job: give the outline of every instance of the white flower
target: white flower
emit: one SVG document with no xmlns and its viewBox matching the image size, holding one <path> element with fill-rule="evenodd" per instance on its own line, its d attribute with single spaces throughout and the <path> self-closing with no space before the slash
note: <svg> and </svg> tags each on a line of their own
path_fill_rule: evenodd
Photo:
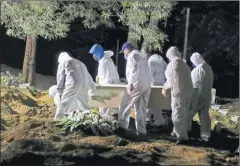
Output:
<svg viewBox="0 0 240 166">
<path fill-rule="evenodd" d="M 80 121 L 80 119 L 81 121 L 80 116 L 76 116 L 76 121 Z"/>
</svg>

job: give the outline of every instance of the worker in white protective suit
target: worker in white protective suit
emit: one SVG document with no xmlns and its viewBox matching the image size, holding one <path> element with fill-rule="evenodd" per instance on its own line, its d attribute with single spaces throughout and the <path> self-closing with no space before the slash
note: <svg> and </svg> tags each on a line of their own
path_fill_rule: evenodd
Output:
<svg viewBox="0 0 240 166">
<path fill-rule="evenodd" d="M 143 52 L 145 56 L 148 60 L 148 63 L 150 70 L 152 81 L 152 86 L 157 86 L 155 85 L 162 86 L 165 82 L 165 72 L 167 64 L 161 56 L 157 54 L 155 54 L 151 56 L 150 50 L 150 46 L 146 43 L 143 43 L 142 47 L 141 52 Z M 165 124 L 164 118 L 162 114 L 162 110 L 160 109 L 147 109 L 146 112 L 146 120 L 149 124 L 157 127 L 162 126 Z"/>
<path fill-rule="evenodd" d="M 97 44 L 96 44 L 90 49 L 89 53 L 92 54 L 94 59 L 99 62 L 98 68 L 98 72 L 96 80 L 98 80 L 98 83 L 101 85 L 112 84 L 116 84 L 120 83 L 119 75 L 112 59 L 110 58 L 114 55 L 113 51 L 104 51 L 104 50 L 101 45 Z M 118 110 L 109 108 L 100 107 L 99 109 L 99 113 L 102 115 L 106 115 L 113 114 L 118 112 Z"/>
<path fill-rule="evenodd" d="M 189 68 L 185 62 L 181 59 L 181 54 L 178 49 L 178 48 L 174 46 L 169 48 L 166 54 L 167 57 L 170 61 L 165 72 L 166 80 L 166 84 L 165 82 L 164 87 L 162 90 L 162 94 L 165 96 L 169 95 L 168 94 L 168 90 L 172 89 L 171 90 L 171 102 L 172 114 L 173 128 L 173 132 L 170 134 L 177 137 L 177 144 L 182 142 L 188 140 L 187 125 L 188 120 L 190 117 L 189 109 L 191 96 L 193 91 L 193 86 L 191 78 L 191 72 Z"/>
<path fill-rule="evenodd" d="M 122 47 L 122 49 L 120 53 L 124 53 L 124 55 L 127 61 L 126 68 L 126 76 L 128 84 L 124 95 L 121 102 L 120 107 L 118 118 L 119 123 L 120 127 L 126 129 L 129 127 L 130 115 L 130 110 L 133 106 L 135 113 L 135 120 L 136 130 L 138 135 L 146 135 L 146 111 L 149 98 L 151 89 L 151 77 L 149 68 L 147 60 L 144 56 L 140 51 L 134 50 L 133 46 L 129 43 L 125 43 Z"/>
<path fill-rule="evenodd" d="M 189 130 L 191 130 L 191 128 L 192 120 L 196 113 L 198 113 L 201 125 L 201 137 L 204 141 L 208 141 L 211 135 L 211 121 L 209 113 L 209 109 L 211 101 L 211 91 L 213 84 L 213 73 L 211 67 L 208 65 L 200 54 L 196 52 L 195 54 L 194 52 L 190 58 L 191 62 L 196 66 L 192 71 L 191 74 L 194 90 L 191 102 L 191 110 L 192 112 L 191 119 L 189 119 Z"/>
<path fill-rule="evenodd" d="M 159 55 L 158 54 L 154 54 L 148 59 L 148 63 L 150 70 L 152 81 L 152 85 L 155 86 L 163 86 L 165 82 L 165 72 L 167 65 L 163 58 Z M 162 114 L 162 110 L 160 109 L 147 109 L 147 121 L 150 121 L 153 114 L 154 126 L 162 126 L 166 123 L 165 122 L 164 118 Z"/>
<path fill-rule="evenodd" d="M 91 109 L 88 103 L 88 92 L 92 98 L 93 100 L 94 98 L 95 88 L 94 83 L 85 65 L 80 61 L 69 56 L 69 54 L 65 52 L 62 52 L 59 56 L 58 60 L 59 66 L 58 64 L 57 79 L 57 92 L 60 97 L 60 102 L 59 106 L 58 106 L 55 114 L 54 119 L 55 120 L 59 118 L 63 118 L 65 113 L 66 114 L 70 113 L 71 106 L 76 102 L 78 105 L 78 110 L 87 110 Z"/>
</svg>

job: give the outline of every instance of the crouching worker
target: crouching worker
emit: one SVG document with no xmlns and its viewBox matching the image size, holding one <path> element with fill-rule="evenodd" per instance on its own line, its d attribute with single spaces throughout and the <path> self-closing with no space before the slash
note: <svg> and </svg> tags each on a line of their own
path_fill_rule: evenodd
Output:
<svg viewBox="0 0 240 166">
<path fill-rule="evenodd" d="M 54 118 L 55 121 L 59 118 L 63 118 L 64 114 L 68 114 L 71 110 L 71 106 L 72 107 L 74 103 L 77 103 L 77 110 L 87 110 L 91 109 L 88 103 L 88 92 L 93 100 L 94 98 L 95 88 L 94 83 L 85 65 L 80 61 L 69 56 L 69 54 L 65 52 L 62 52 L 59 56 L 58 60 L 59 66 L 58 64 L 57 79 L 57 95 L 59 95 L 60 101 L 59 105 L 57 105 L 57 109 Z"/>
</svg>

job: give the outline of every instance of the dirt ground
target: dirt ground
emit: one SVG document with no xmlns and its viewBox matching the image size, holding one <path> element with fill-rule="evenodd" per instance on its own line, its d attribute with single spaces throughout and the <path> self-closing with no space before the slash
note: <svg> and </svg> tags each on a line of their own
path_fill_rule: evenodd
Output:
<svg viewBox="0 0 240 166">
<path fill-rule="evenodd" d="M 102 145 L 108 147 L 113 147 L 117 149 L 132 149 L 143 152 L 152 153 L 160 153 L 161 156 L 154 159 L 157 164 L 166 165 L 213 165 L 217 164 L 224 165 L 234 165 L 238 164 L 238 156 L 231 153 L 238 145 L 238 136 L 221 135 L 213 132 L 212 145 L 203 145 L 197 139 L 199 130 L 196 126 L 196 133 L 193 133 L 193 137 L 188 145 L 176 145 L 169 137 L 171 129 L 168 126 L 164 129 L 149 133 L 149 137 L 148 141 L 133 141 L 125 137 L 130 143 L 124 146 L 116 146 L 115 143 L 120 136 L 119 135 L 105 136 L 88 136 L 81 133 L 76 133 L 68 134 L 60 130 L 52 121 L 55 110 L 52 99 L 49 98 L 47 94 L 35 97 L 31 95 L 27 89 L 7 88 L 1 88 L 1 139 L 2 151 L 12 142 L 16 140 L 24 139 L 28 138 L 35 139 L 49 140 L 55 143 L 71 143 L 76 144 L 85 143 L 89 143 L 97 145 Z M 164 112 L 164 116 L 169 117 L 169 111 Z M 214 119 L 214 114 L 210 116 Z"/>
</svg>

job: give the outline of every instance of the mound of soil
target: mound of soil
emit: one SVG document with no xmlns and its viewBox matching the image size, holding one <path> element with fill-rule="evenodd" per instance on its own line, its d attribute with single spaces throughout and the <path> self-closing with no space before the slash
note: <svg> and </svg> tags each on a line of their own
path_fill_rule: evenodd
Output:
<svg viewBox="0 0 240 166">
<path fill-rule="evenodd" d="M 55 108 L 52 103 L 52 101 L 50 105 L 49 102 L 50 98 L 45 96 L 48 99 L 46 103 L 38 100 L 38 99 L 31 96 L 27 89 L 20 89 L 12 87 L 7 87 L 9 88 L 2 88 L 1 91 L 1 102 L 4 104 L 0 106 L 3 114 L 16 114 L 16 113 L 25 115 L 30 116 L 47 117 L 52 117 L 55 111 Z"/>
<path fill-rule="evenodd" d="M 25 140 L 19 140 L 12 143 L 2 152 L 1 165 L 5 166 L 6 165 L 73 165 L 108 165 L 158 165 L 153 161 L 154 155 L 150 153 L 139 152 L 135 150 L 127 149 L 115 149 L 102 146 L 98 146 L 89 144 L 77 144 L 79 145 L 71 144 L 63 144 L 60 146 L 55 146 L 57 145 L 48 141 L 40 140 Z"/>
</svg>

